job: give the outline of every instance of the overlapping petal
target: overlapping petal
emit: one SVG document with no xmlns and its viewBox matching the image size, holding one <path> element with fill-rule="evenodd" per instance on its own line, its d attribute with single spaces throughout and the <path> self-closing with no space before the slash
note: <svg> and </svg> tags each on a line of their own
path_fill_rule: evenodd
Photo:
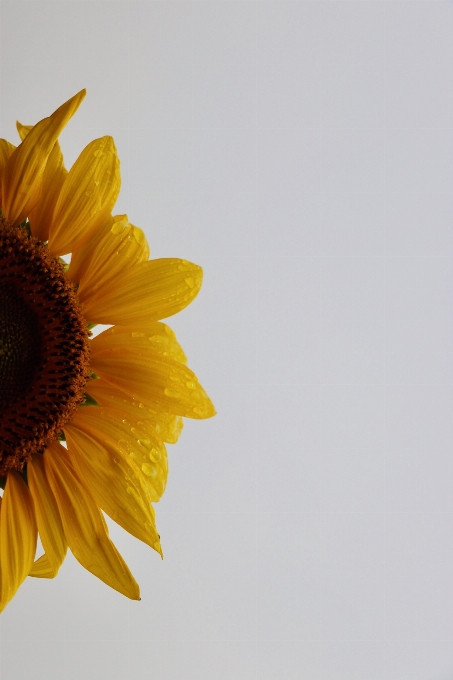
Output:
<svg viewBox="0 0 453 680">
<path fill-rule="evenodd" d="M 0 209 L 3 205 L 2 196 L 2 177 L 4 169 L 9 158 L 12 154 L 16 147 L 4 139 L 0 139 Z"/>
<path fill-rule="evenodd" d="M 65 275 L 74 285 L 85 322 L 115 325 L 90 342 L 92 379 L 86 384 L 87 404 L 77 409 L 63 428 L 68 448 L 55 441 L 26 464 L 27 475 L 9 471 L 4 495 L 0 502 L 0 610 L 4 608 L 27 575 L 52 579 L 58 572 L 69 547 L 78 561 L 104 582 L 131 599 L 140 599 L 137 583 L 109 537 L 102 510 L 127 531 L 162 554 L 152 503 L 159 501 L 165 489 L 168 473 L 166 442 L 175 444 L 183 426 L 182 417 L 206 418 L 215 414 L 214 406 L 193 372 L 186 365 L 187 359 L 172 330 L 160 321 L 182 310 L 194 299 L 201 287 L 202 269 L 182 259 L 149 260 L 149 246 L 142 230 L 128 222 L 127 215 L 111 216 L 120 188 L 119 163 L 112 137 L 104 137 L 90 143 L 67 172 L 57 137 L 85 96 L 84 90 L 35 126 L 16 125 L 22 142 L 17 148 L 0 139 L 0 201 L 6 220 L 15 227 L 28 217 L 32 235 L 45 242 L 52 257 L 73 254 Z M 38 531 L 45 553 L 34 561 Z"/>
<path fill-rule="evenodd" d="M 43 454 L 47 478 L 58 507 L 68 545 L 76 558 L 84 567 L 114 589 L 132 599 L 139 599 L 139 588 L 129 569 L 110 539 L 105 521 L 100 510 L 71 465 L 66 449 L 54 441 Z"/>
<path fill-rule="evenodd" d="M 183 364 L 152 349 L 144 348 L 140 342 L 141 338 L 134 338 L 132 333 L 127 342 L 119 343 L 115 346 L 110 346 L 109 337 L 102 333 L 91 342 L 92 353 L 91 364 L 95 373 L 135 399 L 144 403 L 156 410 L 192 418 L 208 418 L 216 413 L 211 401 L 193 372 Z"/>
<path fill-rule="evenodd" d="M 34 564 L 30 576 L 45 578 L 52 578 L 56 576 L 67 552 L 67 544 L 57 504 L 48 482 L 42 454 L 33 458 L 27 465 L 29 487 L 33 499 L 39 535 L 45 552 Z"/>
<path fill-rule="evenodd" d="M 69 278 L 79 283 L 79 297 L 88 298 L 101 288 L 117 286 L 117 279 L 127 270 L 141 262 L 147 261 L 149 256 L 149 247 L 144 232 L 139 228 L 129 223 L 126 215 L 121 215 L 113 218 L 111 228 L 105 236 L 94 245 L 89 243 L 81 252 L 77 252 L 73 255 L 68 273 Z"/>
<path fill-rule="evenodd" d="M 42 120 L 32 128 L 23 141 L 12 154 L 7 161 L 2 177 L 2 207 L 4 215 L 12 225 L 16 225 L 26 218 L 39 200 L 44 170 L 49 156 L 60 133 L 77 109 L 85 96 L 85 90 L 83 90 L 60 107 L 49 117 Z"/>
<path fill-rule="evenodd" d="M 44 171 L 39 200 L 28 216 L 30 224 L 31 232 L 35 237 L 42 241 L 47 241 L 49 237 L 49 227 L 51 222 L 53 211 L 67 173 L 64 163 L 63 157 L 58 139 L 54 145 L 47 161 Z M 17 129 L 22 141 L 23 141 L 34 126 L 24 126 L 19 122 L 16 122 Z"/>
<path fill-rule="evenodd" d="M 96 322 L 105 324 L 132 325 L 164 319 L 181 311 L 195 298 L 201 288 L 202 278 L 202 269 L 196 265 L 181 259 L 162 258 L 140 263 L 117 275 L 114 287 L 109 281 L 95 290 L 81 289 L 80 294 L 84 315 L 88 322 Z"/>
<path fill-rule="evenodd" d="M 120 184 L 119 162 L 112 137 L 106 136 L 89 143 L 69 171 L 63 183 L 54 209 L 49 231 L 49 250 L 55 256 L 71 253 L 76 245 L 79 247 L 88 241 L 93 233 L 107 221 L 119 194 Z"/>
<path fill-rule="evenodd" d="M 88 485 L 97 504 L 116 522 L 134 536 L 148 544 L 161 554 L 160 542 L 155 525 L 155 517 L 151 502 L 158 500 L 165 487 L 167 475 L 166 455 L 162 456 L 163 445 L 153 447 L 150 440 L 137 439 L 130 427 L 124 425 L 120 428 L 115 420 L 102 413 L 102 409 L 95 407 L 86 407 L 78 412 L 73 420 L 65 429 L 68 449 L 75 468 Z"/>
<path fill-rule="evenodd" d="M 158 353 L 172 358 L 179 362 L 183 363 L 187 363 L 187 358 L 173 331 L 167 324 L 160 322 L 143 322 L 132 327 L 118 326 L 114 326 L 101 333 L 93 346 L 102 346 L 102 350 L 113 349 L 119 346 L 128 346 L 132 348 L 149 350 L 150 349 Z"/>
<path fill-rule="evenodd" d="M 13 469 L 8 475 L 1 506 L 0 523 L 0 570 L 1 576 L 0 599 L 0 611 L 2 611 L 15 594 L 21 584 L 30 572 L 35 554 L 37 541 L 37 530 L 31 494 L 27 486 L 19 474 Z"/>
<path fill-rule="evenodd" d="M 98 404 L 103 407 L 104 411 L 121 422 L 124 418 L 133 425 L 139 425 L 143 423 L 144 427 L 151 425 L 158 439 L 164 442 L 172 444 L 176 443 L 183 428 L 183 417 L 163 412 L 159 412 L 142 402 L 136 400 L 128 394 L 102 379 L 89 382 L 86 388 L 88 394 L 95 399 Z"/>
</svg>

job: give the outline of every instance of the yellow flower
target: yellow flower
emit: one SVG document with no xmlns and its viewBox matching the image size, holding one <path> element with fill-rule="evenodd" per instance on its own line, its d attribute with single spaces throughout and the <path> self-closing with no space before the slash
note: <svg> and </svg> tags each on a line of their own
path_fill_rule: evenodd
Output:
<svg viewBox="0 0 453 680">
<path fill-rule="evenodd" d="M 160 320 L 180 311 L 194 299 L 201 286 L 202 271 L 198 266 L 179 259 L 149 260 L 149 248 L 143 232 L 128 222 L 127 216 L 111 216 L 120 188 L 119 162 L 113 140 L 108 136 L 91 142 L 67 172 L 57 138 L 86 95 L 84 90 L 32 128 L 17 124 L 22 141 L 18 147 L 0 139 L 0 475 L 4 492 L 0 502 L 0 612 L 7 605 L 27 575 L 49 578 L 55 577 L 69 547 L 79 563 L 125 596 L 139 600 L 139 587 L 109 537 L 102 511 L 133 535 L 162 554 L 152 503 L 159 500 L 165 488 L 168 470 L 165 443 L 176 443 L 182 427 L 182 417 L 205 418 L 215 415 L 213 404 L 186 363 L 186 358 L 171 329 Z M 112 326 L 91 340 L 89 329 L 98 323 Z M 35 560 L 38 532 L 45 552 Z M 60 257 L 72 253 L 69 267 Z"/>
</svg>

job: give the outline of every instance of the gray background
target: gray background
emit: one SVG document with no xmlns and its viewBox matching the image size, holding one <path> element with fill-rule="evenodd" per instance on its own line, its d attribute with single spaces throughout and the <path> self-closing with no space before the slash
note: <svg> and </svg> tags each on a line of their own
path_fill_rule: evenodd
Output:
<svg viewBox="0 0 453 680">
<path fill-rule="evenodd" d="M 1 680 L 155 679 L 162 680 L 450 680 L 453 676 L 453 445 L 452 187 L 453 3 L 440 1 L 197 2 L 111 1 L 0 2 L 0 135 L 13 141 L 16 121 L 35 123 L 84 86 L 89 95 L 61 138 L 68 166 L 91 138 L 113 134 L 122 164 L 123 188 L 116 210 L 147 231 L 154 257 L 181 256 L 204 266 L 204 288 L 194 304 L 170 322 L 217 408 L 218 416 L 207 422 L 187 422 L 178 446 L 170 448 L 170 479 L 163 501 L 156 507 L 165 560 L 112 525 L 112 536 L 141 585 L 142 602 L 129 602 L 87 573 L 69 555 L 56 581 L 28 579 L 0 618 Z"/>
</svg>

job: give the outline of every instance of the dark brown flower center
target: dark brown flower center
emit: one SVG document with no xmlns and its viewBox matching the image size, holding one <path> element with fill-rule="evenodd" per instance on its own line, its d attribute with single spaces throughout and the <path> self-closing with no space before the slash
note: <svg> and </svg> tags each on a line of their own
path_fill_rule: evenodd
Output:
<svg viewBox="0 0 453 680">
<path fill-rule="evenodd" d="M 50 256 L 46 245 L 29 236 L 24 228 L 11 227 L 0 215 L 0 478 L 13 468 L 20 471 L 34 453 L 41 452 L 61 431 L 83 399 L 85 385 L 89 375 L 89 334 L 86 322 L 82 316 L 73 285 L 67 281 L 62 264 Z"/>
</svg>

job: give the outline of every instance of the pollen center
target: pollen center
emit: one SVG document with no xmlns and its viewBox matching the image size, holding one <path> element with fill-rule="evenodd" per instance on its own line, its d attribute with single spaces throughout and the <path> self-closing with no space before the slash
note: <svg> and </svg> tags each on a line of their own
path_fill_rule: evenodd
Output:
<svg viewBox="0 0 453 680">
<path fill-rule="evenodd" d="M 51 441 L 56 439 L 83 399 L 85 385 L 89 374 L 89 334 L 86 322 L 81 313 L 74 287 L 66 278 L 63 265 L 50 255 L 46 245 L 29 236 L 25 229 L 11 226 L 0 215 L 0 478 L 11 469 L 22 470 L 24 465 L 35 453 L 42 452 Z"/>
<path fill-rule="evenodd" d="M 35 340 L 39 335 L 39 327 L 36 316 L 17 294 L 13 287 L 6 285 L 0 291 L 0 409 L 3 410 L 16 397 L 21 396 L 30 383 L 34 372 L 40 361 L 40 348 Z"/>
</svg>

